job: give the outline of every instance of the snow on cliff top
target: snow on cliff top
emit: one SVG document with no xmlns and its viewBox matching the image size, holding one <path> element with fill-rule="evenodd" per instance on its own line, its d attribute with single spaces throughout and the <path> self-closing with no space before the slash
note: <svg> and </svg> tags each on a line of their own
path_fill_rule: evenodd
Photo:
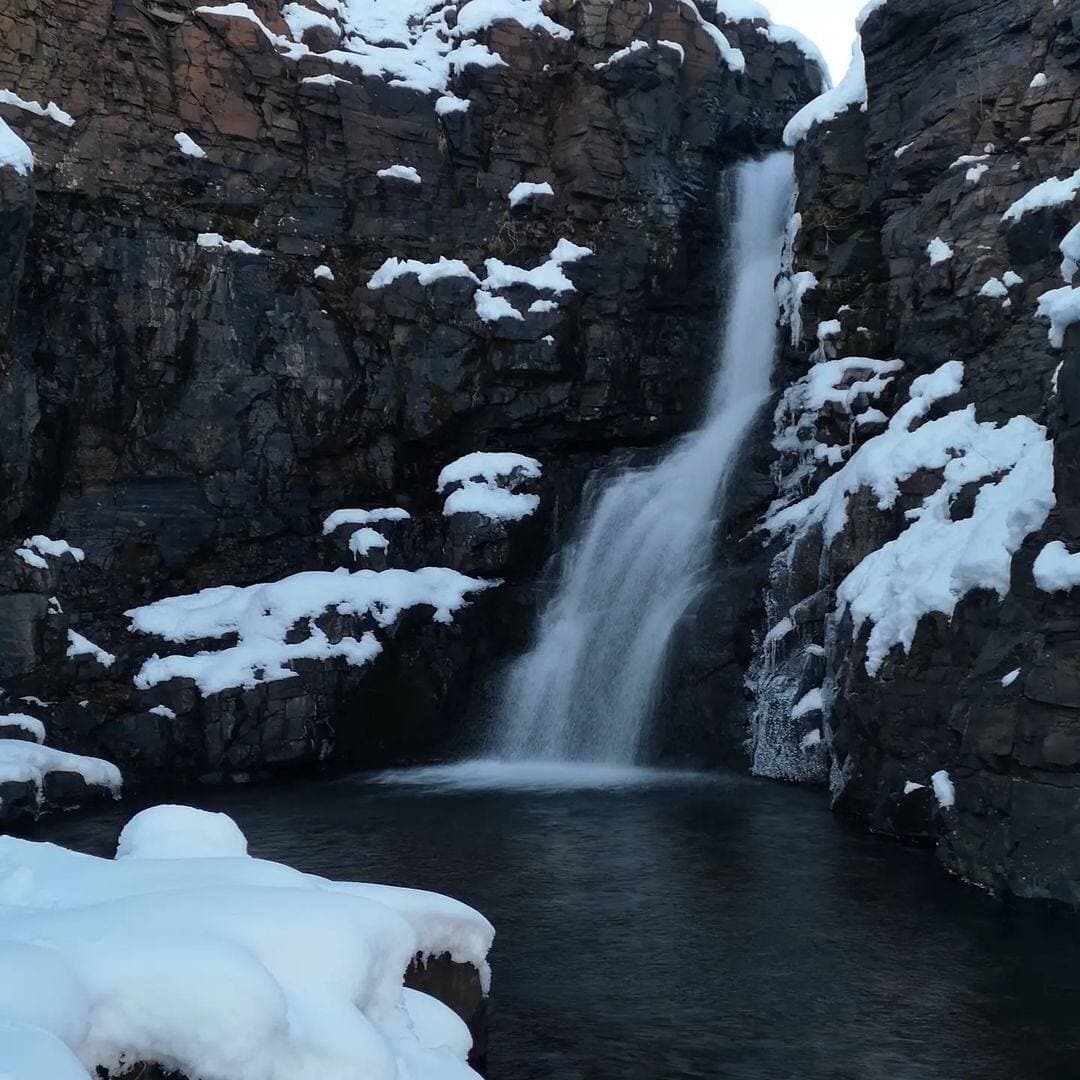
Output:
<svg viewBox="0 0 1080 1080">
<path fill-rule="evenodd" d="M 857 105 L 865 112 L 867 105 L 867 92 L 864 60 L 860 40 L 856 38 L 852 50 L 852 60 L 847 72 L 841 82 L 808 103 L 788 122 L 783 134 L 783 140 L 786 146 L 793 147 L 806 137 L 815 125 L 833 120 L 849 109 Z"/>
<path fill-rule="evenodd" d="M 815 125 L 833 120 L 849 109 L 857 105 L 865 112 L 867 105 L 867 90 L 865 64 L 861 40 L 861 34 L 864 24 L 874 12 L 885 6 L 886 0 L 869 0 L 856 19 L 857 35 L 852 47 L 852 60 L 842 81 L 807 104 L 789 122 L 783 134 L 784 144 L 793 148 L 805 137 Z M 822 60 L 823 70 L 827 70 Z"/>
<path fill-rule="evenodd" d="M 246 839 L 230 818 L 185 807 L 159 806 L 135 816 L 123 831 L 116 859 L 100 859 L 48 844 L 0 837 L 0 971 L 0 1075 L 15 1080 L 88 1080 L 100 1066 L 116 1075 L 140 1059 L 209 1080 L 477 1080 L 464 1061 L 471 1041 L 463 1022 L 442 1003 L 402 987 L 403 976 L 413 957 L 445 954 L 477 968 L 486 990 L 493 928 L 482 915 L 458 901 L 429 892 L 324 879 L 246 855 Z"/>
</svg>

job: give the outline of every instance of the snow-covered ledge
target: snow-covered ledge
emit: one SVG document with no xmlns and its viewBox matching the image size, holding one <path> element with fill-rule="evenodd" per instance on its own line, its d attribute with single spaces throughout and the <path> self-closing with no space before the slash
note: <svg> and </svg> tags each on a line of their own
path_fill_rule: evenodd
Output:
<svg viewBox="0 0 1080 1080">
<path fill-rule="evenodd" d="M 461 1018 L 434 997 L 404 986 L 405 974 L 416 958 L 441 957 L 473 967 L 486 994 L 493 927 L 480 913 L 448 897 L 416 890 L 328 880 L 248 856 L 246 838 L 229 817 L 180 806 L 158 806 L 134 816 L 121 835 L 115 860 L 8 837 L 0 838 L 0 1034 L 0 1075 L 21 1080 L 88 1080 L 100 1068 L 124 1076 L 138 1063 L 150 1063 L 202 1080 L 323 1080 L 477 1080 L 467 1062 L 473 1038 Z"/>
</svg>

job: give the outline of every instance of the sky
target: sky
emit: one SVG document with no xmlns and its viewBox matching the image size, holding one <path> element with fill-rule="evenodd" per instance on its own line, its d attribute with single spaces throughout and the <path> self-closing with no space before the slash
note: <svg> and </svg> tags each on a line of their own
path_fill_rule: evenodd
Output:
<svg viewBox="0 0 1080 1080">
<path fill-rule="evenodd" d="M 830 66 L 834 83 L 842 79 L 850 60 L 852 43 L 855 36 L 855 19 L 867 0 L 763 0 L 774 22 L 794 27 L 815 42 L 824 54 Z"/>
</svg>

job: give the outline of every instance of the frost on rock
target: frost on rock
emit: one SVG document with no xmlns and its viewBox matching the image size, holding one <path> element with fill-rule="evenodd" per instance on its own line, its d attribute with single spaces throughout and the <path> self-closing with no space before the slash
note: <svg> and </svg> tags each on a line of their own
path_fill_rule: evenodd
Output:
<svg viewBox="0 0 1080 1080">
<path fill-rule="evenodd" d="M 1003 299 L 1008 297 L 1008 289 L 1002 280 L 996 277 L 991 277 L 981 287 L 978 296 L 996 299 Z"/>
<path fill-rule="evenodd" d="M 931 267 L 938 265 L 951 259 L 954 253 L 950 245 L 939 237 L 935 237 L 927 246 L 926 250 L 930 263 Z"/>
<path fill-rule="evenodd" d="M 777 500 L 763 526 L 774 535 L 789 535 L 793 541 L 819 525 L 828 547 L 848 524 L 848 501 L 858 490 L 869 489 L 881 510 L 891 509 L 900 495 L 900 483 L 921 470 L 942 470 L 941 486 L 906 515 L 908 523 L 900 535 L 864 557 L 838 586 L 838 614 L 850 610 L 856 634 L 865 623 L 870 623 L 865 670 L 875 676 L 892 647 L 910 648 L 921 616 L 935 611 L 951 617 L 959 600 L 976 588 L 1005 594 L 1009 591 L 1013 556 L 1028 535 L 1041 528 L 1054 504 L 1053 446 L 1043 427 L 1021 415 L 1002 425 L 977 422 L 973 406 L 927 420 L 932 405 L 961 390 L 963 365 L 953 360 L 912 382 L 909 401 L 896 412 L 885 431 L 862 444 L 839 470 L 829 475 L 811 495 L 797 501 Z M 971 515 L 954 521 L 950 510 L 962 489 L 981 482 Z M 786 444 L 791 436 L 782 434 L 777 441 Z"/>
<path fill-rule="evenodd" d="M 1002 220 L 1008 222 L 1016 222 L 1021 220 L 1025 214 L 1048 207 L 1071 203 L 1080 187 L 1080 168 L 1066 179 L 1050 178 L 1037 185 L 1009 207 L 1002 216 Z"/>
<path fill-rule="evenodd" d="M 90 656 L 105 668 L 111 667 L 116 662 L 116 656 L 102 649 L 85 637 L 70 628 L 67 633 L 69 645 L 66 654 L 68 658 L 73 659 L 84 656 Z"/>
<path fill-rule="evenodd" d="M 420 174 L 414 167 L 401 164 L 395 164 L 385 168 L 379 169 L 376 174 L 379 178 L 401 179 L 414 184 L 421 184 L 422 180 Z"/>
<path fill-rule="evenodd" d="M 475 452 L 456 460 L 442 470 L 437 481 L 437 492 L 442 493 L 453 487 L 445 499 L 443 512 L 445 517 L 463 513 L 475 513 L 495 521 L 515 521 L 530 515 L 539 507 L 539 495 L 516 490 L 524 481 L 540 479 L 543 469 L 536 459 L 515 453 Z"/>
<path fill-rule="evenodd" d="M 174 140 L 183 155 L 199 159 L 205 159 L 208 155 L 190 136 L 183 132 L 179 132 L 174 135 Z"/>
<path fill-rule="evenodd" d="M 447 568 L 425 567 L 414 571 L 392 569 L 376 572 L 369 569 L 301 572 L 274 582 L 245 586 L 217 586 L 189 595 L 171 597 L 127 611 L 132 630 L 178 643 L 237 635 L 235 646 L 190 655 L 153 656 L 144 663 L 134 680 L 138 689 L 147 689 L 173 678 L 192 678 L 203 695 L 295 677 L 290 665 L 297 660 L 342 660 L 358 668 L 372 661 L 383 649 L 373 630 L 390 628 L 405 609 L 422 606 L 434 608 L 433 621 L 449 624 L 471 594 L 490 588 L 494 582 L 471 578 Z M 320 619 L 334 614 L 372 623 L 358 638 L 347 634 L 334 641 L 319 624 Z M 298 631 L 307 633 L 301 640 L 292 640 Z"/>
<path fill-rule="evenodd" d="M 322 280 L 332 282 L 335 280 L 335 276 L 331 268 L 324 264 L 315 267 L 313 271 L 313 278 L 316 280 Z"/>
<path fill-rule="evenodd" d="M 254 255 L 263 255 L 262 249 L 253 246 L 242 240 L 226 240 L 222 234 L 209 232 L 198 234 L 196 241 L 198 246 L 205 249 L 223 249 L 235 254 Z"/>
<path fill-rule="evenodd" d="M 134 816 L 122 833 L 116 859 L 102 859 L 48 844 L 0 837 L 0 971 L 0 1075 L 25 1080 L 87 1080 L 101 1069 L 120 1076 L 139 1060 L 209 1080 L 477 1080 L 465 1059 L 472 1042 L 463 1022 L 438 1000 L 402 987 L 405 973 L 414 958 L 442 955 L 477 969 L 485 993 L 490 979 L 487 958 L 495 931 L 482 915 L 458 901 L 426 891 L 330 880 L 248 856 L 245 836 L 228 817 L 186 807 L 161 805 Z"/>
<path fill-rule="evenodd" d="M 519 182 L 508 192 L 508 198 L 511 208 L 515 207 L 524 202 L 538 197 L 549 196 L 554 196 L 554 191 L 550 183 L 546 182 Z"/>
</svg>

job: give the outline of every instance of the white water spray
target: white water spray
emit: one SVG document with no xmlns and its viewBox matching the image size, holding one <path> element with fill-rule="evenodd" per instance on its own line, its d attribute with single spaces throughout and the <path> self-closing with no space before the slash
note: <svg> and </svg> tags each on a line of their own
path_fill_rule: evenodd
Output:
<svg viewBox="0 0 1080 1080">
<path fill-rule="evenodd" d="M 676 626 L 706 584 L 712 536 L 722 512 L 722 495 L 757 415 L 769 396 L 777 342 L 775 284 L 793 193 L 793 168 L 790 154 L 780 153 L 739 168 L 736 216 L 729 269 L 734 281 L 714 384 L 703 428 L 683 440 L 655 466 L 625 472 L 606 483 L 577 539 L 564 556 L 558 590 L 541 616 L 534 646 L 511 667 L 502 694 L 503 728 L 495 735 L 498 756 L 518 760 L 587 761 L 630 765 L 639 759 L 664 673 L 666 659 Z"/>
</svg>

